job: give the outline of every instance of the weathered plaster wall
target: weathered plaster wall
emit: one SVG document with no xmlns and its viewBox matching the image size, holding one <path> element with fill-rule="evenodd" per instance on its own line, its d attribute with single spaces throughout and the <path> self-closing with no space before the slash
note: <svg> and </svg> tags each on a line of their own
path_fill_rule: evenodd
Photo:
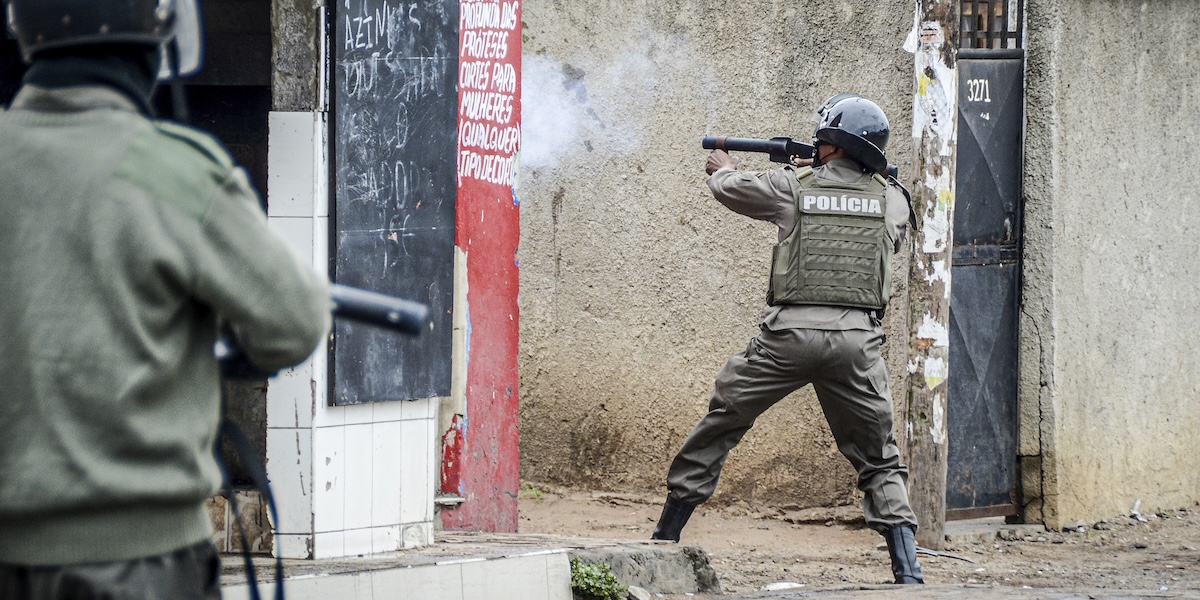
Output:
<svg viewBox="0 0 1200 600">
<path fill-rule="evenodd" d="M 910 177 L 913 57 L 901 48 L 914 23 L 911 0 L 873 2 L 777 0 L 719 3 L 679 0 L 608 3 L 531 0 L 524 5 L 524 103 L 521 195 L 521 454 L 523 479 L 631 491 L 664 492 L 668 462 L 706 408 L 713 377 L 728 356 L 746 347 L 762 310 L 774 227 L 733 214 L 713 200 L 705 185 L 703 134 L 811 137 L 814 107 L 833 93 L 852 90 L 876 99 L 892 119 L 890 158 Z M 804 390 L 767 412 L 731 455 L 717 498 L 824 506 L 853 500 L 854 472 L 836 450 L 812 391 Z M 906 306 L 894 302 L 887 321 L 893 394 L 901 398 L 907 340 Z M 899 257 L 894 298 L 906 298 L 907 256 Z M 743 154 L 744 164 L 765 170 L 772 164 Z"/>
<path fill-rule="evenodd" d="M 1029 511 L 1051 526 L 1127 513 L 1140 498 L 1142 511 L 1176 508 L 1200 501 L 1200 469 L 1195 468 L 1195 448 L 1200 447 L 1200 340 L 1197 247 L 1200 158 L 1194 150 L 1200 135 L 1200 50 L 1194 39 L 1200 28 L 1200 11 L 1191 0 L 1087 2 L 1082 0 L 1029 0 L 1028 125 L 1026 155 L 1025 302 L 1023 320 L 1022 402 L 1026 405 L 1022 451 L 1031 470 L 1025 484 L 1042 492 Z"/>
</svg>

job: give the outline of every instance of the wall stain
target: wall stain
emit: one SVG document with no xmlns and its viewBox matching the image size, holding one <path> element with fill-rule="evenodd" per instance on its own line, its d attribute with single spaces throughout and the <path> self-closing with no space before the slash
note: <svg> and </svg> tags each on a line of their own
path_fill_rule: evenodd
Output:
<svg viewBox="0 0 1200 600">
<path fill-rule="evenodd" d="M 609 422 L 605 410 L 602 408 L 585 415 L 570 432 L 569 438 L 571 474 L 564 477 L 563 483 L 574 485 L 584 485 L 597 489 L 604 489 L 613 476 L 625 473 L 622 463 L 625 459 L 627 446 L 624 432 Z"/>
</svg>

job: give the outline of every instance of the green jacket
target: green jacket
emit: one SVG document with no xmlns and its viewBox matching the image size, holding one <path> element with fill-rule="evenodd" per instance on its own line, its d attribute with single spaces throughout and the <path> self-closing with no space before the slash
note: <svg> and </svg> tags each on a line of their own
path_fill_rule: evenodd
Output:
<svg viewBox="0 0 1200 600">
<path fill-rule="evenodd" d="M 221 479 L 213 450 L 219 415 L 219 373 L 212 353 L 219 319 L 228 322 L 247 357 L 266 370 L 303 362 L 326 334 L 329 323 L 328 281 L 303 263 L 270 228 L 244 173 L 215 139 L 192 129 L 146 120 L 124 97 L 105 87 L 84 87 L 50 91 L 26 85 L 8 111 L 0 111 L 0 357 L 0 564 L 57 565 L 124 560 L 166 553 L 208 539 L 212 532 L 202 503 L 217 491 Z"/>
</svg>

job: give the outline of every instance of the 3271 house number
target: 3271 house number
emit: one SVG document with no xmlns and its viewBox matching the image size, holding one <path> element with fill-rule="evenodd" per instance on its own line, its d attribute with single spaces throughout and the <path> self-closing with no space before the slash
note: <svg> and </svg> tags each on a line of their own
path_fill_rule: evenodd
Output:
<svg viewBox="0 0 1200 600">
<path fill-rule="evenodd" d="M 990 92 L 990 83 L 988 79 L 970 79 L 967 81 L 968 87 L 967 102 L 978 102 L 991 103 Z M 982 119 L 990 121 L 990 112 L 984 112 L 979 114 Z"/>
<path fill-rule="evenodd" d="M 968 82 L 968 91 L 967 102 L 980 102 L 991 103 L 989 79 L 970 79 Z"/>
</svg>

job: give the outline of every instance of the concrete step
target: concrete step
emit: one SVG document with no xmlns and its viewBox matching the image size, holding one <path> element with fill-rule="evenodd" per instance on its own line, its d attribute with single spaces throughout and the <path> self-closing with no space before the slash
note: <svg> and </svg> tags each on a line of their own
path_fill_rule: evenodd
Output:
<svg viewBox="0 0 1200 600">
<path fill-rule="evenodd" d="M 674 594 L 720 591 L 720 585 L 705 552 L 699 548 L 664 542 L 597 539 L 535 534 L 438 533 L 432 546 L 377 555 L 341 559 L 284 560 L 286 596 L 291 600 L 418 600 L 571 600 L 570 557 L 609 565 L 622 585 L 635 585 L 653 593 Z M 222 589 L 225 600 L 248 600 L 249 586 L 240 554 L 224 554 L 223 559 Z M 253 560 L 261 598 L 274 597 L 275 562 L 270 557 L 256 556 Z"/>
<path fill-rule="evenodd" d="M 951 521 L 946 523 L 944 529 L 946 541 L 952 544 L 989 543 L 998 539 L 1009 540 L 1022 539 L 1028 536 L 1035 536 L 1046 533 L 1045 527 L 1040 524 L 1014 524 L 1006 523 L 1004 517 L 994 517 L 968 520 Z"/>
</svg>

